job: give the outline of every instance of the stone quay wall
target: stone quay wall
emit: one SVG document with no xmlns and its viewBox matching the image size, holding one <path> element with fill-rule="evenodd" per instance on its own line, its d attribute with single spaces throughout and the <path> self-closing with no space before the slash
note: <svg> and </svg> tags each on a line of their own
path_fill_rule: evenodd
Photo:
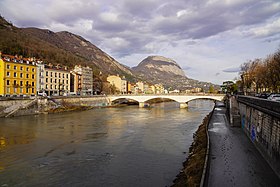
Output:
<svg viewBox="0 0 280 187">
<path fill-rule="evenodd" d="M 63 108 L 72 107 L 105 107 L 110 105 L 109 99 L 105 96 L 90 96 L 88 97 L 55 97 L 51 98 L 39 97 L 31 99 L 22 99 L 12 98 L 4 99 L 0 100 L 0 117 L 9 117 L 16 116 L 31 115 L 43 113 L 47 113 L 50 110 L 58 108 L 62 108 L 63 112 Z"/>
<path fill-rule="evenodd" d="M 90 106 L 94 107 L 103 106 L 107 106 L 109 105 L 109 101 L 107 97 L 105 96 L 92 96 L 90 97 L 55 97 L 51 99 L 47 99 L 61 105 L 69 104 L 67 105 L 78 106 Z"/>
<path fill-rule="evenodd" d="M 237 99 L 239 107 L 240 116 L 241 122 L 241 126 L 244 131 L 273 169 L 280 178 L 280 102 L 272 101 L 269 100 L 246 96 L 238 96 Z"/>
</svg>

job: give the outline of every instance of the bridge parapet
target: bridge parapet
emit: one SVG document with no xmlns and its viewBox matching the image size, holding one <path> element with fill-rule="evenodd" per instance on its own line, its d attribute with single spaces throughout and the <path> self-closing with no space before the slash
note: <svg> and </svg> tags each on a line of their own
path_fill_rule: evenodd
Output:
<svg viewBox="0 0 280 187">
<path fill-rule="evenodd" d="M 171 94 L 165 94 L 161 95 L 126 95 L 108 96 L 108 97 L 111 103 L 112 102 L 119 99 L 127 99 L 134 100 L 140 103 L 139 106 L 140 107 L 144 106 L 143 102 L 144 103 L 150 100 L 160 98 L 170 99 L 180 103 L 180 108 L 186 108 L 189 101 L 197 99 L 209 99 L 213 100 L 222 101 L 223 100 L 225 96 L 224 94 L 214 95 L 181 95 L 175 94 L 177 95 Z"/>
</svg>

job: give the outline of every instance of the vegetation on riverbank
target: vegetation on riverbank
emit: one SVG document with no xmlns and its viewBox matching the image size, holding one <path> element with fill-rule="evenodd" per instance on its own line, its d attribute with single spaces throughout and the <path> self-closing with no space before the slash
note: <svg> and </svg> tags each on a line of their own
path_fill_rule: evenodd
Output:
<svg viewBox="0 0 280 187">
<path fill-rule="evenodd" d="M 52 108 L 47 111 L 49 113 L 59 113 L 63 112 L 76 111 L 80 111 L 89 110 L 93 108 L 92 106 L 61 106 L 63 107 Z"/>
<path fill-rule="evenodd" d="M 207 126 L 210 119 L 211 113 L 209 113 L 203 120 L 202 124 L 198 127 L 197 131 L 194 133 L 193 137 L 194 139 L 192 144 L 190 148 L 189 149 L 189 154 L 186 160 L 183 164 L 183 168 L 174 181 L 173 180 L 174 184 L 173 183 L 172 187 L 182 187 L 189 186 L 187 187 L 199 186 L 200 184 L 201 179 L 204 167 L 204 165 L 207 149 Z"/>
</svg>

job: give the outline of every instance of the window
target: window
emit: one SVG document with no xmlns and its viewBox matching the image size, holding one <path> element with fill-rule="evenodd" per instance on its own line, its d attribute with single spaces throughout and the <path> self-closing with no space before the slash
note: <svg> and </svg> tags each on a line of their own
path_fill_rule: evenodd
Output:
<svg viewBox="0 0 280 187">
<path fill-rule="evenodd" d="M 10 85 L 10 80 L 7 80 L 7 85 Z"/>
<path fill-rule="evenodd" d="M 20 73 L 20 78 L 23 78 L 23 73 Z"/>
<path fill-rule="evenodd" d="M 34 74 L 32 74 L 32 79 L 34 79 Z"/>
<path fill-rule="evenodd" d="M 14 66 L 14 70 L 18 69 L 17 68 L 17 66 Z"/>
<path fill-rule="evenodd" d="M 46 89 L 48 89 L 48 85 L 46 83 Z"/>
<path fill-rule="evenodd" d="M 23 68 L 24 67 L 20 66 L 20 70 L 23 70 Z"/>
<path fill-rule="evenodd" d="M 20 88 L 20 93 L 23 93 L 23 88 Z"/>
<path fill-rule="evenodd" d="M 46 83 L 48 83 L 48 78 L 46 78 Z"/>
<path fill-rule="evenodd" d="M 34 88 L 32 88 L 32 93 L 34 93 Z"/>
<path fill-rule="evenodd" d="M 26 78 L 29 78 L 29 74 L 26 74 Z"/>
<path fill-rule="evenodd" d="M 23 86 L 23 81 L 20 81 L 20 86 Z"/>
<path fill-rule="evenodd" d="M 14 81 L 14 85 L 18 84 L 17 83 L 15 79 Z"/>
<path fill-rule="evenodd" d="M 26 93 L 29 93 L 29 88 L 26 88 Z"/>
<path fill-rule="evenodd" d="M 50 74 L 51 78 L 52 76 L 52 71 Z"/>
<path fill-rule="evenodd" d="M 14 77 L 17 77 L 17 73 L 15 71 L 14 73 Z"/>
<path fill-rule="evenodd" d="M 27 66 L 26 71 L 29 71 L 29 67 L 28 68 Z"/>
<path fill-rule="evenodd" d="M 59 78 L 61 78 L 61 73 L 59 73 Z"/>
<path fill-rule="evenodd" d="M 32 86 L 34 86 L 34 82 L 32 82 Z"/>
<path fill-rule="evenodd" d="M 48 71 L 46 71 L 46 76 L 48 76 Z"/>
<path fill-rule="evenodd" d="M 57 77 L 57 73 L 55 73 L 55 77 Z"/>
<path fill-rule="evenodd" d="M 10 65 L 7 65 L 7 69 L 10 69 Z"/>
<path fill-rule="evenodd" d="M 7 77 L 10 77 L 10 72 L 7 72 Z"/>
<path fill-rule="evenodd" d="M 36 71 L 34 70 L 36 69 L 32 68 L 32 72 Z"/>
</svg>

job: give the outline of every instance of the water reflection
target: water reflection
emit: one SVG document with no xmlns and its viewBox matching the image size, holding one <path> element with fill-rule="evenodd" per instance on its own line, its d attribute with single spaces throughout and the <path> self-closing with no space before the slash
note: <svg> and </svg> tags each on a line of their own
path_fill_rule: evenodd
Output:
<svg viewBox="0 0 280 187">
<path fill-rule="evenodd" d="M 190 102 L 188 109 L 179 109 L 177 103 L 162 103 L 154 105 L 153 108 L 144 109 L 133 106 L 118 108 L 104 108 L 87 111 L 48 115 L 21 117 L 9 119 L 4 119 L 0 126 L 0 185 L 17 186 L 130 186 L 163 186 L 170 185 L 180 170 L 186 156 L 185 153 L 192 142 L 192 136 L 205 115 L 212 109 L 213 103 L 208 101 Z"/>
</svg>

